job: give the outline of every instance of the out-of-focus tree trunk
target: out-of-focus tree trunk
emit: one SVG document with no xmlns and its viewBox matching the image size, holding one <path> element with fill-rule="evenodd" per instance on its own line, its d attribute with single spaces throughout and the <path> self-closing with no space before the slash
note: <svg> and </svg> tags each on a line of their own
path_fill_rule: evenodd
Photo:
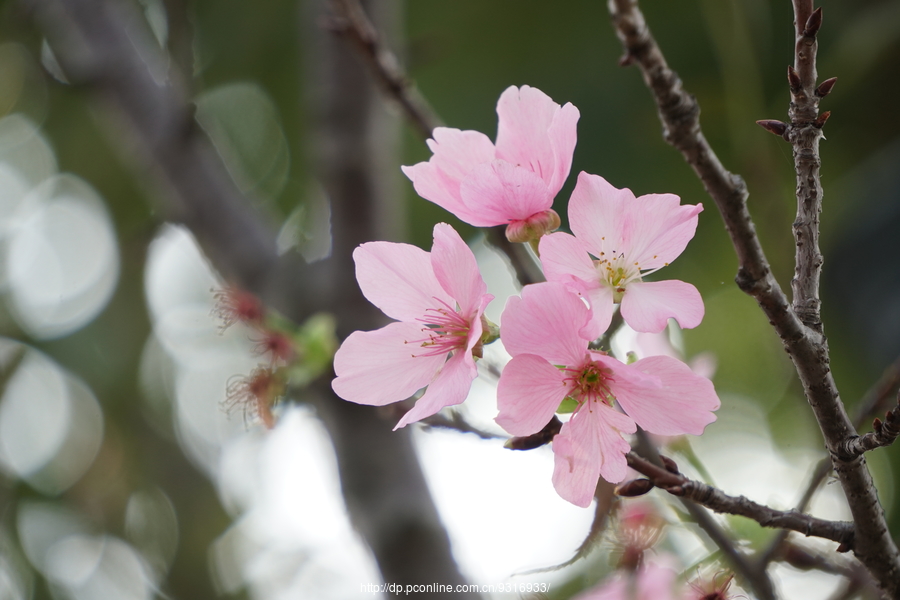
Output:
<svg viewBox="0 0 900 600">
<path fill-rule="evenodd" d="M 316 290 L 338 318 L 338 332 L 341 339 L 356 329 L 370 330 L 385 325 L 385 317 L 365 300 L 356 283 L 352 252 L 361 243 L 373 240 L 397 240 L 402 231 L 402 207 L 397 189 L 399 121 L 387 113 L 371 80 L 350 48 L 321 26 L 327 22 L 327 3 L 323 0 L 307 0 L 302 31 L 307 59 L 306 81 L 312 122 L 311 157 L 331 204 L 333 242 L 328 270 L 317 270 Z M 439 583 L 453 586 L 464 582 L 451 555 L 449 539 L 442 526 L 413 449 L 410 430 L 391 431 L 394 423 L 378 417 L 376 409 L 352 404 L 334 396 L 327 381 L 319 385 L 318 410 L 332 438 L 337 455 L 344 497 L 353 523 L 371 547 L 386 583 Z M 395 29 L 399 6 L 391 0 L 366 3 L 366 7 L 385 30 Z M 435 597 L 473 597 L 467 594 L 440 594 Z"/>
</svg>

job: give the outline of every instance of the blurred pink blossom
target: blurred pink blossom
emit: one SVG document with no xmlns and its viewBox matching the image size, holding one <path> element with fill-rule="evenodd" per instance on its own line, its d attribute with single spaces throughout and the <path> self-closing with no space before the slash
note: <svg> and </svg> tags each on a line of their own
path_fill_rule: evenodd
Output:
<svg viewBox="0 0 900 600">
<path fill-rule="evenodd" d="M 684 586 L 677 582 L 678 574 L 674 568 L 675 560 L 667 555 L 663 555 L 657 561 L 644 563 L 636 570 L 631 572 L 620 570 L 593 588 L 575 596 L 573 600 L 678 600 L 683 598 Z"/>
<path fill-rule="evenodd" d="M 576 125 L 580 115 L 577 109 L 569 103 L 561 107 L 540 90 L 527 86 L 507 88 L 500 97 L 497 107 L 499 121 L 496 145 L 485 135 L 476 131 L 463 131 L 451 128 L 436 128 L 428 144 L 433 153 L 429 161 L 403 167 L 403 171 L 409 178 L 420 196 L 444 208 L 462 220 L 477 227 L 509 225 L 508 235 L 523 234 L 530 229 L 538 229 L 538 235 L 559 226 L 559 218 L 551 208 L 553 201 L 569 174 L 576 140 Z"/>
<path fill-rule="evenodd" d="M 621 303 L 621 313 L 626 323 L 638 332 L 660 332 L 666 327 L 668 318 L 675 318 L 683 328 L 694 328 L 701 322 L 704 312 L 702 299 L 694 286 L 678 280 L 643 282 L 643 277 L 667 265 L 683 251 L 695 232 L 702 205 L 680 205 L 679 197 L 672 194 L 650 194 L 637 197 L 628 189 L 617 189 L 601 177 L 581 172 L 568 207 L 570 226 L 574 234 L 556 233 L 542 238 L 540 245 L 541 262 L 548 280 L 564 283 L 573 291 L 583 295 L 593 310 L 593 331 L 597 337 L 610 325 L 615 303 Z"/>
<path fill-rule="evenodd" d="M 450 225 L 441 223 L 434 226 L 434 244 L 430 253 L 408 244 L 373 242 L 363 244 L 354 251 L 357 279 L 364 296 L 388 316 L 399 321 L 374 331 L 351 333 L 334 356 L 334 368 L 337 376 L 331 385 L 338 396 L 355 403 L 379 406 L 406 399 L 425 386 L 428 390 L 402 418 L 395 429 L 432 415 L 444 407 L 463 403 L 477 373 L 473 355 L 481 341 L 483 311 L 494 296 L 488 294 L 472 252 Z"/>
<path fill-rule="evenodd" d="M 627 467 L 625 455 L 631 448 L 622 435 L 636 432 L 636 423 L 649 432 L 662 435 L 701 434 L 707 424 L 715 420 L 713 412 L 721 405 L 711 382 L 694 374 L 683 362 L 664 356 L 649 357 L 627 365 L 601 352 L 589 350 L 591 311 L 580 298 L 559 284 L 549 282 L 525 287 L 521 297 L 510 297 L 501 319 L 501 335 L 504 345 L 513 358 L 505 367 L 498 385 L 498 423 L 514 436 L 526 436 L 541 430 L 549 421 L 563 400 L 568 397 L 577 403 L 571 418 L 553 439 L 555 462 L 553 484 L 560 496 L 578 506 L 586 507 L 591 503 L 599 476 L 615 484 L 625 479 Z M 625 414 L 614 408 L 617 402 Z"/>
</svg>

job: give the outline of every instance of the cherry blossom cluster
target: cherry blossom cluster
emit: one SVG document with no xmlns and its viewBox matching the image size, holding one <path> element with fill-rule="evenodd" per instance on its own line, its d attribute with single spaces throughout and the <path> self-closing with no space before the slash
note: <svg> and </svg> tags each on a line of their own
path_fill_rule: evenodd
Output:
<svg viewBox="0 0 900 600">
<path fill-rule="evenodd" d="M 502 314 L 499 336 L 512 359 L 503 370 L 498 386 L 498 423 L 515 437 L 539 433 L 559 411 L 572 414 L 552 441 L 555 463 L 552 483 L 563 498 L 583 508 L 591 503 L 599 476 L 615 484 L 626 478 L 627 436 L 640 428 L 658 435 L 702 434 L 720 403 L 711 382 L 674 357 L 650 356 L 629 364 L 591 346 L 610 326 L 617 306 L 625 323 L 637 332 L 660 333 L 672 318 L 684 329 L 698 326 L 705 310 L 697 288 L 682 281 L 643 281 L 680 255 L 696 231 L 701 205 L 682 205 L 674 194 L 634 195 L 629 189 L 617 189 L 600 176 L 581 172 L 567 206 L 571 233 L 555 232 L 561 221 L 551 204 L 570 173 L 579 111 L 569 103 L 562 107 L 538 89 L 525 86 L 506 89 L 497 105 L 499 121 L 496 144 L 480 132 L 443 128 L 434 129 L 430 160 L 403 169 L 419 194 L 476 227 L 506 225 L 509 240 L 530 243 L 538 254 L 547 282 L 525 286 L 520 296 L 510 297 Z M 366 298 L 396 321 L 376 331 L 352 333 L 335 355 L 333 388 L 341 398 L 361 404 L 382 405 L 407 399 L 425 387 L 425 391 L 397 425 L 397 429 L 464 401 L 477 374 L 476 362 L 484 345 L 498 339 L 498 329 L 483 316 L 492 299 L 471 250 L 449 224 L 436 224 L 431 253 L 407 244 L 369 242 L 354 251 L 357 279 Z"/>
<path fill-rule="evenodd" d="M 245 419 L 257 419 L 268 429 L 275 428 L 276 416 L 273 410 L 289 387 L 302 387 L 318 377 L 330 366 L 336 345 L 333 318 L 325 315 L 314 315 L 299 327 L 276 312 L 269 309 L 254 294 L 233 286 L 228 286 L 214 292 L 215 305 L 212 312 L 221 320 L 220 333 L 238 322 L 251 330 L 255 354 L 266 359 L 247 375 L 235 375 L 227 384 L 222 408 L 228 413 L 241 412 Z"/>
</svg>

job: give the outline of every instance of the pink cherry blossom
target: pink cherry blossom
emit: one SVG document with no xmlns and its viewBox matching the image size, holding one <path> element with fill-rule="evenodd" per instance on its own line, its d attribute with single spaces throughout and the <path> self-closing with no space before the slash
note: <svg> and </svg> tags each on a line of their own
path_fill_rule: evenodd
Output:
<svg viewBox="0 0 900 600">
<path fill-rule="evenodd" d="M 655 561 L 643 564 L 634 572 L 618 571 L 595 587 L 576 596 L 573 600 L 676 600 L 683 597 L 685 587 L 677 582 L 678 574 L 674 568 L 675 562 L 673 558 L 668 555 L 664 555 Z"/>
<path fill-rule="evenodd" d="M 652 356 L 627 365 L 604 353 L 589 350 L 591 311 L 580 298 L 558 283 L 549 282 L 525 287 L 521 297 L 510 297 L 501 319 L 501 338 L 512 359 L 505 367 L 498 385 L 498 423 L 512 435 L 525 436 L 541 431 L 567 396 L 577 403 L 575 410 L 553 441 L 555 460 L 553 485 L 563 498 L 585 508 L 591 503 L 599 476 L 615 484 L 626 477 L 626 454 L 631 448 L 622 436 L 636 432 L 636 423 L 648 432 L 661 435 L 699 434 L 713 421 L 720 402 L 710 381 L 693 373 L 684 363 L 666 356 Z"/>
<path fill-rule="evenodd" d="M 594 327 L 601 332 L 609 326 L 616 303 L 621 303 L 621 312 L 625 322 L 638 332 L 659 332 L 665 328 L 669 318 L 675 318 L 682 328 L 694 328 L 701 322 L 704 312 L 702 299 L 694 286 L 678 280 L 643 282 L 642 278 L 667 265 L 683 251 L 695 232 L 702 205 L 681 205 L 678 196 L 671 194 L 650 194 L 637 197 L 628 189 L 617 189 L 601 177 L 581 172 L 568 206 L 570 226 L 574 235 L 556 233 L 543 237 L 540 244 L 541 259 L 547 280 L 564 283 L 586 298 L 594 312 Z"/>
<path fill-rule="evenodd" d="M 351 333 L 334 356 L 334 367 L 337 378 L 331 383 L 336 395 L 355 403 L 380 406 L 406 399 L 425 386 L 428 390 L 403 417 L 395 429 L 432 415 L 444 407 L 463 403 L 477 374 L 473 354 L 483 335 L 482 314 L 493 296 L 488 293 L 472 253 L 451 225 L 441 223 L 434 226 L 434 245 L 430 253 L 408 244 L 373 242 L 363 244 L 354 251 L 357 279 L 365 297 L 390 317 L 399 320 L 375 331 Z"/>
<path fill-rule="evenodd" d="M 576 140 L 576 127 L 579 111 L 569 103 L 561 107 L 540 90 L 527 86 L 506 88 L 498 101 L 497 110 L 499 121 L 496 145 L 485 135 L 476 131 L 463 131 L 451 128 L 436 128 L 428 144 L 433 153 L 429 161 L 403 167 L 403 171 L 409 178 L 420 196 L 444 208 L 469 224 L 480 227 L 509 225 L 508 233 L 526 234 L 528 230 L 549 231 L 559 226 L 559 218 L 551 208 L 553 200 L 569 174 Z"/>
</svg>

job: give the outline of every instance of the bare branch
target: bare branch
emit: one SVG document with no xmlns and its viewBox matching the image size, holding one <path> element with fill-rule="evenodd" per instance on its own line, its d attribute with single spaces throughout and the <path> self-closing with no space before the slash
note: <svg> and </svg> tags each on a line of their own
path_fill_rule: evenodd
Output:
<svg viewBox="0 0 900 600">
<path fill-rule="evenodd" d="M 673 473 L 648 461 L 632 452 L 627 455 L 628 465 L 649 478 L 658 487 L 663 489 L 673 495 L 691 500 L 716 512 L 743 516 L 756 521 L 764 527 L 788 529 L 810 536 L 832 540 L 851 549 L 854 543 L 854 524 L 849 522 L 823 520 L 793 510 L 787 511 L 779 511 L 753 501 L 743 496 L 736 497 L 730 496 L 718 489 L 698 481 L 689 479 L 679 473 Z"/>
<path fill-rule="evenodd" d="M 817 143 L 819 136 L 808 131 L 822 127 L 823 120 L 808 111 L 809 104 L 793 109 L 799 96 L 815 96 L 815 55 L 810 50 L 819 27 L 821 14 L 813 17 L 812 0 L 795 0 L 798 37 L 803 46 L 797 66 L 789 68 L 789 82 L 792 94 L 792 125 L 805 121 L 809 125 L 796 133 L 805 136 L 798 164 L 802 167 L 803 189 L 798 188 L 803 214 L 798 239 L 804 243 L 798 253 L 800 268 L 794 305 L 802 316 L 790 305 L 771 273 L 746 207 L 747 192 L 742 180 L 726 171 L 708 145 L 699 127 L 699 109 L 694 98 L 684 91 L 676 74 L 668 67 L 637 6 L 637 0 L 609 0 L 609 7 L 618 35 L 626 50 L 624 64 L 637 63 L 656 101 L 666 140 L 681 151 L 717 204 L 738 256 L 740 265 L 736 280 L 740 288 L 755 298 L 777 332 L 794 364 L 834 462 L 834 467 L 848 501 L 857 528 L 855 552 L 889 595 L 900 596 L 900 554 L 889 533 L 877 493 L 863 457 L 848 461 L 837 460 L 836 447 L 857 434 L 845 411 L 830 371 L 828 350 L 818 316 L 818 274 L 821 263 L 816 233 L 809 230 L 818 226 L 818 157 L 810 155 L 811 142 Z"/>
<path fill-rule="evenodd" d="M 817 92 L 816 58 L 817 48 L 816 34 L 822 22 L 821 9 L 812 10 L 813 0 L 794 0 L 796 37 L 794 65 L 789 71 L 789 84 L 791 95 L 789 114 L 791 121 L 784 136 L 792 144 L 797 180 L 796 194 L 798 207 L 793 229 L 796 243 L 796 258 L 795 275 L 792 282 L 794 310 L 806 326 L 820 333 L 823 329 L 820 319 L 819 281 L 823 260 L 819 247 L 819 216 L 821 212 L 822 192 L 820 177 L 821 160 L 819 154 L 819 143 L 822 138 L 822 126 L 819 122 L 819 101 L 821 97 Z"/>
<path fill-rule="evenodd" d="M 384 44 L 376 28 L 369 19 L 358 0 L 330 0 L 335 17 L 325 24 L 333 32 L 351 42 L 358 51 L 359 56 L 365 61 L 368 70 L 376 79 L 386 94 L 400 106 L 410 122 L 424 139 L 429 138 L 433 129 L 441 125 L 440 120 L 432 108 L 411 82 L 402 69 L 397 58 Z"/>
<path fill-rule="evenodd" d="M 450 416 L 438 413 L 421 420 L 420 423 L 427 427 L 432 428 L 445 429 L 457 431 L 463 433 L 471 433 L 482 439 L 506 439 L 506 436 L 497 434 L 483 430 L 470 424 L 458 411 L 450 411 Z"/>
<path fill-rule="evenodd" d="M 716 546 L 720 549 L 743 583 L 750 587 L 759 600 L 775 600 L 776 596 L 773 583 L 766 572 L 765 568 L 759 568 L 735 543 L 704 507 L 685 497 L 678 499 L 697 524 L 710 538 Z M 679 475 L 677 464 L 672 460 L 659 454 L 646 432 L 639 428 L 637 434 L 637 450 L 654 466 L 663 468 L 670 473 Z"/>
<path fill-rule="evenodd" d="M 887 401 L 896 395 L 900 386 L 900 357 L 884 371 L 878 382 L 867 391 L 859 402 L 853 421 L 854 427 L 858 429 L 863 426 L 868 419 L 885 409 Z M 829 456 L 819 461 L 813 470 L 803 494 L 795 507 L 798 512 L 805 512 L 814 495 L 832 469 L 832 462 Z M 786 539 L 789 532 L 784 530 L 776 535 L 766 550 L 761 553 L 759 561 L 763 569 L 772 560 L 779 550 L 780 546 Z"/>
</svg>

